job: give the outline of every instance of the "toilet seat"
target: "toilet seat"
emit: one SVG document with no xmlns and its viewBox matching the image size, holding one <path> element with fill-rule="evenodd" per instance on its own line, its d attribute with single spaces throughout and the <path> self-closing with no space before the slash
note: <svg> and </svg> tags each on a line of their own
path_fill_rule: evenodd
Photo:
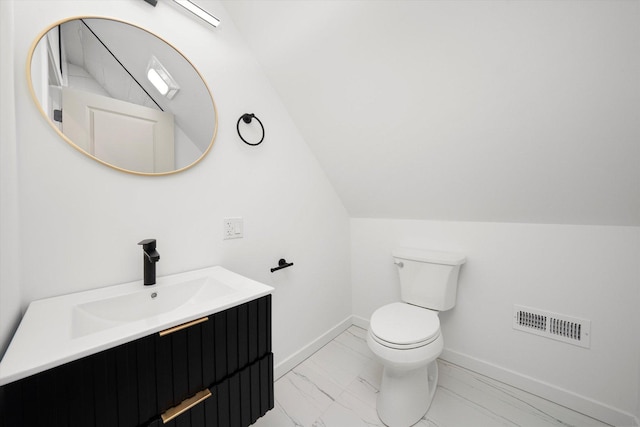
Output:
<svg viewBox="0 0 640 427">
<path fill-rule="evenodd" d="M 397 302 L 383 306 L 374 312 L 370 320 L 370 328 L 371 336 L 375 341 L 384 346 L 396 349 L 405 350 L 412 349 L 424 346 L 436 340 L 440 334 L 440 326 L 437 312 L 406 303 Z"/>
</svg>

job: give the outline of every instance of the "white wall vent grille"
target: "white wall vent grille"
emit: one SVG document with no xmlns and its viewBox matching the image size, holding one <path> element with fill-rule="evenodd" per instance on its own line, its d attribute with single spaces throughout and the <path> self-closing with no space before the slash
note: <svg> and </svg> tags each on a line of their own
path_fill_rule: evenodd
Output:
<svg viewBox="0 0 640 427">
<path fill-rule="evenodd" d="M 586 348 L 590 348 L 590 330 L 591 322 L 587 320 L 554 313 L 522 306 L 514 305 L 513 329 L 524 331 L 556 340 L 572 344 Z"/>
</svg>

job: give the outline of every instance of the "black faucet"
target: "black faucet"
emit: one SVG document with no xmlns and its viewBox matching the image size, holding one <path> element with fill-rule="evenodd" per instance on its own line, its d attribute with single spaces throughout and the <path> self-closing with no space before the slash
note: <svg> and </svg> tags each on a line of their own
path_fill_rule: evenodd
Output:
<svg viewBox="0 0 640 427">
<path fill-rule="evenodd" d="M 144 276 L 144 285 L 154 285 L 156 282 L 156 272 L 155 263 L 159 261 L 160 256 L 156 249 L 156 239 L 145 239 L 137 244 L 143 246 L 143 254 Z"/>
</svg>

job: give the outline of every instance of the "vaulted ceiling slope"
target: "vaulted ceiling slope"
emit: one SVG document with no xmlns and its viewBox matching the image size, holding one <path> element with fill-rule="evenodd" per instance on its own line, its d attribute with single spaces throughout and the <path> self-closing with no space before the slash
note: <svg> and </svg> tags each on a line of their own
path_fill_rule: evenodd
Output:
<svg viewBox="0 0 640 427">
<path fill-rule="evenodd" d="M 387 1 L 303 1 L 235 0 L 222 2 L 252 50 L 352 216 L 373 217 L 573 224 L 640 225 L 640 1 L 629 1 Z"/>
</svg>

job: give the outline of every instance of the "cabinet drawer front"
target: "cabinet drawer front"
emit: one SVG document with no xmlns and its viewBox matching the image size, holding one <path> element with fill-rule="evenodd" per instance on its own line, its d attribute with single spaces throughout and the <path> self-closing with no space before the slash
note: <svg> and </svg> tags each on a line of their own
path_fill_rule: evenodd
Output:
<svg viewBox="0 0 640 427">
<path fill-rule="evenodd" d="M 252 424 L 274 406 L 273 373 L 273 355 L 269 353 L 260 359 L 217 384 L 210 389 L 213 395 L 205 404 L 205 418 L 207 426 L 243 427 Z"/>
<path fill-rule="evenodd" d="M 160 416 L 147 425 L 153 427 L 180 427 L 184 426 L 195 427 L 245 427 L 252 424 L 274 406 L 273 374 L 273 355 L 269 353 L 257 361 L 223 380 L 209 389 L 211 396 L 205 399 L 199 404 L 170 420 L 165 424 Z"/>
</svg>

